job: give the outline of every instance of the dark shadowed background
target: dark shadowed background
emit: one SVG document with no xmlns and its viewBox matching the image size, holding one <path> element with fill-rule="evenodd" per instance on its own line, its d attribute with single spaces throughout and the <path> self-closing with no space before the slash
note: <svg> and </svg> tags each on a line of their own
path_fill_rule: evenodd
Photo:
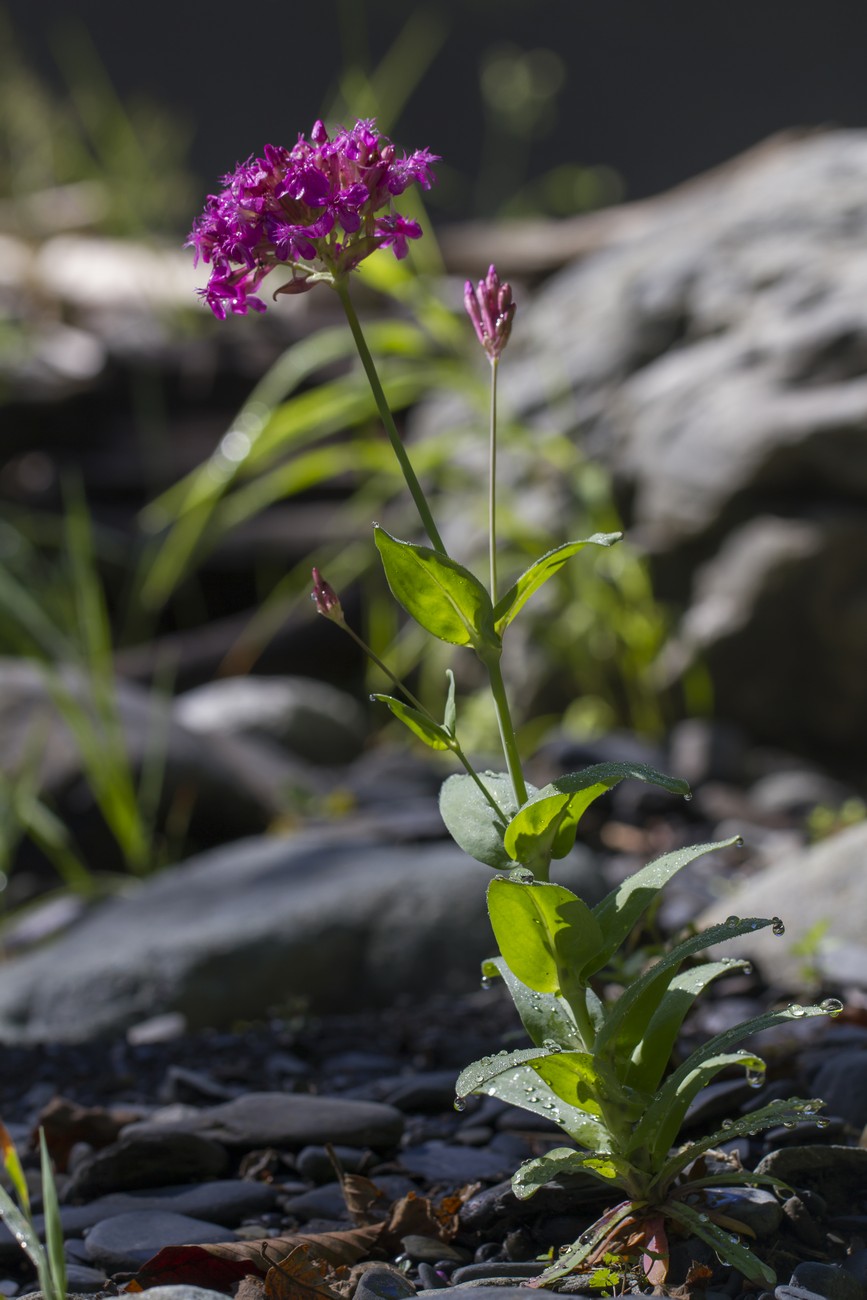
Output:
<svg viewBox="0 0 867 1300">
<path fill-rule="evenodd" d="M 11 0 L 7 8 L 24 52 L 43 74 L 62 84 L 72 36 L 84 28 L 121 97 L 143 95 L 171 109 L 180 131 L 189 131 L 191 164 L 203 187 L 268 140 L 288 142 L 338 99 L 341 74 L 347 111 L 364 111 L 346 69 L 373 69 L 393 49 L 393 61 L 382 82 L 402 105 L 387 128 L 411 148 L 426 144 L 446 160 L 437 197 L 441 216 L 493 215 L 520 194 L 526 206 L 564 212 L 618 196 L 648 196 L 725 159 L 780 128 L 813 124 L 864 125 L 867 115 L 864 69 L 867 7 L 847 0 L 735 0 L 731 3 L 660 0 L 446 0 L 410 6 L 400 0 L 322 0 L 312 5 L 261 0 L 255 5 L 158 0 L 137 6 L 108 0 Z M 604 168 L 581 179 L 569 174 L 541 183 L 539 179 L 565 163 Z"/>
</svg>

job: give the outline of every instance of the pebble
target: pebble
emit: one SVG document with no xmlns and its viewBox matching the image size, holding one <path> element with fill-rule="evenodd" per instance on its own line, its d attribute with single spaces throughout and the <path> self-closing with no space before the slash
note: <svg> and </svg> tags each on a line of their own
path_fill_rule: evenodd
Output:
<svg viewBox="0 0 867 1300">
<path fill-rule="evenodd" d="M 812 1086 L 816 1096 L 822 1097 L 826 1104 L 824 1113 L 842 1118 L 859 1131 L 867 1125 L 867 1050 L 843 1050 L 830 1055 L 816 1073 Z"/>
<path fill-rule="evenodd" d="M 106 1278 L 105 1272 L 82 1264 L 67 1262 L 66 1268 L 68 1292 L 88 1293 L 101 1291 L 105 1288 Z"/>
<path fill-rule="evenodd" d="M 396 1108 L 378 1103 L 307 1094 L 269 1092 L 249 1093 L 219 1105 L 199 1109 L 187 1108 L 181 1113 L 174 1107 L 155 1112 L 148 1121 L 128 1126 L 123 1135 L 180 1130 L 213 1140 L 230 1149 L 250 1150 L 261 1147 L 296 1148 L 327 1142 L 352 1146 L 369 1146 L 375 1149 L 390 1149 L 399 1141 L 404 1125 L 403 1115 Z"/>
<path fill-rule="evenodd" d="M 478 1181 L 497 1181 L 512 1173 L 515 1165 L 508 1155 L 489 1149 L 471 1148 L 461 1145 L 431 1141 L 404 1150 L 400 1155 L 401 1164 L 408 1172 L 419 1176 L 431 1183 L 442 1183 L 454 1187 Z"/>
<path fill-rule="evenodd" d="M 161 1211 L 137 1211 L 111 1217 L 96 1225 L 86 1239 L 88 1254 L 92 1262 L 104 1268 L 107 1273 L 134 1271 L 140 1268 L 162 1248 L 169 1245 L 204 1244 L 232 1241 L 236 1235 L 222 1225 L 211 1223 L 184 1215 Z"/>
<path fill-rule="evenodd" d="M 744 1187 L 730 1190 L 705 1190 L 704 1197 L 709 1208 L 720 1211 L 729 1218 L 743 1223 L 759 1239 L 771 1237 L 776 1233 L 783 1219 L 783 1210 L 777 1198 L 769 1191 L 759 1188 Z"/>
<path fill-rule="evenodd" d="M 225 1294 L 205 1288 L 181 1284 L 175 1284 L 156 1287 L 145 1290 L 139 1294 L 146 1297 L 150 1300 L 225 1300 Z"/>
<path fill-rule="evenodd" d="M 302 1177 L 320 1185 L 333 1180 L 335 1171 L 334 1166 L 324 1146 L 309 1145 L 301 1149 L 295 1160 L 295 1168 Z M 360 1173 L 370 1163 L 371 1153 L 368 1149 L 342 1145 L 331 1147 L 340 1168 L 347 1173 Z"/>
<path fill-rule="evenodd" d="M 218 1178 L 226 1172 L 228 1161 L 226 1150 L 217 1142 L 196 1132 L 163 1128 L 136 1123 L 125 1128 L 118 1141 L 93 1153 L 78 1164 L 71 1178 L 67 1195 L 71 1198 L 99 1196 L 112 1191 L 129 1190 Z"/>
<path fill-rule="evenodd" d="M 799 1263 L 793 1270 L 790 1285 L 806 1288 L 830 1300 L 865 1300 L 867 1290 L 863 1283 L 841 1266 L 810 1260 Z"/>
<path fill-rule="evenodd" d="M 400 1300 L 416 1294 L 416 1289 L 411 1282 L 395 1269 L 383 1267 L 372 1267 L 363 1272 L 354 1295 L 354 1300 Z"/>
<path fill-rule="evenodd" d="M 451 1276 L 451 1282 L 456 1285 L 480 1279 L 531 1277 L 539 1276 L 545 1269 L 547 1263 L 535 1260 L 522 1262 L 505 1261 L 476 1262 L 457 1268 Z"/>
</svg>

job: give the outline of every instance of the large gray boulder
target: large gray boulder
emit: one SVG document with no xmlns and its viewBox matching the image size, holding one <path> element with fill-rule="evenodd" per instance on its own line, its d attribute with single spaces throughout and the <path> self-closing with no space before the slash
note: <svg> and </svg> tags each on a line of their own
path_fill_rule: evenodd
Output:
<svg viewBox="0 0 867 1300">
<path fill-rule="evenodd" d="M 59 937 L 32 952 L 4 962 L 0 979 L 0 1041 L 80 1041 L 119 1032 L 158 1013 L 179 1012 L 190 1027 L 228 1026 L 302 999 L 316 1010 L 340 1011 L 393 1003 L 399 995 L 464 990 L 478 986 L 480 961 L 494 950 L 484 895 L 493 873 L 449 843 L 387 846 L 352 823 L 301 833 L 290 838 L 262 837 L 233 842 L 129 887 L 124 894 L 98 904 Z M 600 879 L 589 856 L 559 865 L 558 877 L 592 902 L 601 896 Z"/>
<path fill-rule="evenodd" d="M 540 431 L 561 429 L 611 468 L 631 540 L 650 555 L 658 593 L 688 611 L 664 664 L 669 676 L 699 658 L 711 668 L 718 714 L 745 725 L 752 736 L 803 749 L 817 746 L 855 753 L 860 747 L 867 716 L 864 664 L 867 654 L 867 378 L 867 131 L 837 131 L 785 137 L 656 200 L 611 212 L 607 235 L 599 213 L 592 217 L 592 251 L 551 279 L 530 302 L 523 299 L 501 376 L 503 403 Z M 572 532 L 579 497 L 561 477 L 548 489 L 550 514 Z M 424 414 L 442 423 L 444 409 Z"/>
</svg>

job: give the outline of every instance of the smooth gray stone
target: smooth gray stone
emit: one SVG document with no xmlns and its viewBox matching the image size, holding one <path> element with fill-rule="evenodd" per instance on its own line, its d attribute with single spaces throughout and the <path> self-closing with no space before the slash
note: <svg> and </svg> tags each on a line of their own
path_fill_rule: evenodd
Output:
<svg viewBox="0 0 867 1300">
<path fill-rule="evenodd" d="M 194 1133 L 234 1150 L 273 1147 L 295 1149 L 313 1143 L 332 1143 L 388 1149 L 396 1145 L 403 1131 L 404 1119 L 401 1113 L 392 1107 L 378 1103 L 306 1094 L 268 1092 L 247 1094 L 216 1106 L 203 1108 L 171 1107 L 155 1112 L 148 1121 L 128 1125 L 123 1131 L 123 1137 L 176 1132 Z"/>
<path fill-rule="evenodd" d="M 223 1146 L 210 1138 L 191 1131 L 151 1128 L 143 1131 L 139 1125 L 130 1125 L 125 1128 L 116 1142 L 96 1151 L 77 1166 L 70 1180 L 67 1194 L 72 1197 L 88 1198 L 114 1191 L 132 1191 L 150 1187 L 162 1187 L 168 1182 L 188 1183 L 193 1179 L 207 1180 L 221 1177 L 228 1165 L 228 1156 Z"/>
<path fill-rule="evenodd" d="M 104 1219 L 123 1213 L 147 1210 L 167 1211 L 232 1227 L 249 1218 L 273 1209 L 278 1199 L 278 1189 L 270 1184 L 243 1179 L 217 1179 L 201 1183 L 112 1193 L 82 1205 L 60 1205 L 60 1216 L 64 1235 L 78 1234 Z M 45 1221 L 41 1215 L 34 1218 L 37 1229 L 42 1236 Z"/>
<path fill-rule="evenodd" d="M 241 735 L 267 739 L 312 762 L 324 764 L 344 764 L 357 757 L 364 743 L 368 728 L 367 713 L 356 698 L 326 682 L 298 676 L 251 676 L 219 678 L 185 692 L 176 699 L 173 710 L 175 718 L 190 731 L 200 735 Z"/>
<path fill-rule="evenodd" d="M 723 921 L 727 915 L 781 917 L 785 924 L 785 934 L 777 939 L 767 929 L 743 936 L 710 952 L 714 956 L 738 956 L 755 960 L 768 981 L 782 988 L 797 989 L 801 984 L 804 959 L 795 949 L 798 942 L 806 939 L 818 921 L 827 922 L 827 932 L 815 942 L 815 962 L 831 988 L 844 988 L 848 983 L 867 989 L 867 948 L 863 920 L 867 913 L 867 873 L 862 869 L 867 849 L 867 822 L 862 822 L 798 852 L 788 854 L 736 885 L 699 916 L 696 923 L 700 929 Z"/>
<path fill-rule="evenodd" d="M 373 1267 L 364 1271 L 361 1276 L 354 1294 L 354 1300 L 405 1300 L 405 1298 L 416 1294 L 416 1289 L 411 1282 L 395 1270 L 382 1267 Z M 169 1296 L 164 1300 L 173 1300 Z"/>
<path fill-rule="evenodd" d="M 489 1278 L 535 1277 L 542 1273 L 547 1265 L 544 1261 L 493 1261 L 481 1263 L 469 1263 L 458 1268 L 451 1274 L 451 1283 L 456 1286 L 466 1282 Z"/>
<path fill-rule="evenodd" d="M 822 1296 L 827 1300 L 864 1300 L 867 1295 L 867 1286 L 840 1265 L 828 1264 L 817 1261 L 803 1261 L 794 1268 L 789 1285 L 806 1288 Z"/>
<path fill-rule="evenodd" d="M 744 1187 L 728 1189 L 707 1189 L 704 1194 L 710 1207 L 719 1210 L 730 1218 L 744 1223 L 752 1230 L 757 1239 L 769 1238 L 776 1233 L 783 1219 L 782 1206 L 773 1193 L 761 1188 Z"/>
<path fill-rule="evenodd" d="M 445 1183 L 452 1187 L 476 1181 L 496 1181 L 514 1172 L 513 1163 L 507 1155 L 493 1151 L 434 1141 L 430 1141 L 417 1146 L 404 1149 L 400 1154 L 401 1165 L 409 1172 L 420 1176 L 433 1183 Z"/>
<path fill-rule="evenodd" d="M 139 1294 L 146 1295 L 151 1300 L 225 1300 L 224 1293 L 185 1284 L 175 1284 L 155 1287 L 144 1290 Z"/>
<path fill-rule="evenodd" d="M 452 843 L 391 845 L 347 822 L 284 837 L 268 836 L 229 843 L 162 872 L 93 908 L 66 932 L 39 949 L 5 962 L 0 990 L 0 1041 L 82 1041 L 121 1031 L 159 1012 L 181 1012 L 192 1029 L 258 1018 L 275 1005 L 303 996 L 317 1010 L 345 1011 L 392 1004 L 397 992 L 429 995 L 433 970 L 442 994 L 478 987 L 479 962 L 491 952 L 491 933 L 484 900 L 491 870 L 468 858 Z M 602 897 L 602 879 L 591 860 L 573 870 L 567 859 L 557 877 L 593 902 Z"/>
<path fill-rule="evenodd" d="M 163 1247 L 172 1245 L 197 1244 L 208 1244 L 235 1240 L 235 1234 L 223 1226 L 181 1215 L 162 1211 L 143 1211 L 114 1216 L 94 1226 L 86 1240 L 90 1258 L 109 1273 L 138 1270 Z"/>
<path fill-rule="evenodd" d="M 303 1147 L 295 1159 L 295 1168 L 300 1176 L 319 1185 L 325 1184 L 334 1180 L 334 1167 L 324 1146 L 311 1145 Z M 370 1152 L 363 1148 L 342 1145 L 333 1147 L 334 1153 L 342 1169 L 348 1173 L 359 1173 L 370 1159 Z"/>
<path fill-rule="evenodd" d="M 67 1278 L 67 1287 L 69 1292 L 84 1293 L 102 1291 L 106 1286 L 106 1275 L 104 1271 L 91 1268 L 75 1263 L 68 1263 L 66 1268 Z"/>
<path fill-rule="evenodd" d="M 824 1113 L 841 1118 L 853 1127 L 860 1130 L 867 1126 L 867 1050 L 845 1050 L 830 1053 L 815 1075 L 811 1087 L 817 1097 L 821 1097 L 826 1104 Z"/>
</svg>

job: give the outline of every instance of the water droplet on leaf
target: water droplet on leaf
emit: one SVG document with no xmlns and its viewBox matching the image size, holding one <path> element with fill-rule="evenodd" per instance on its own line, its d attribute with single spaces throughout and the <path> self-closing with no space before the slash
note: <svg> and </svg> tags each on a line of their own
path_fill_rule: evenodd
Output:
<svg viewBox="0 0 867 1300">
<path fill-rule="evenodd" d="M 806 1015 L 807 1013 L 805 1008 L 799 1004 L 791 1004 L 788 1009 L 790 1015 L 796 1018 L 800 1018 Z"/>
<path fill-rule="evenodd" d="M 771 923 L 772 934 L 776 936 L 781 936 L 785 934 L 785 926 L 781 918 L 774 916 Z"/>
<path fill-rule="evenodd" d="M 730 928 L 736 928 L 740 923 L 740 918 L 735 915 L 729 915 L 725 921 L 725 925 Z"/>
<path fill-rule="evenodd" d="M 480 985 L 483 990 L 490 990 L 493 985 L 493 981 L 491 977 L 486 975 L 481 978 Z"/>
<path fill-rule="evenodd" d="M 454 1104 L 454 1109 L 459 1112 L 463 1112 L 466 1108 L 466 1103 L 465 1099 L 459 1097 L 455 1099 Z"/>
<path fill-rule="evenodd" d="M 843 1004 L 839 999 L 833 998 L 827 998 L 818 1004 L 820 1009 L 830 1016 L 835 1017 L 839 1015 L 843 1010 Z"/>
</svg>

